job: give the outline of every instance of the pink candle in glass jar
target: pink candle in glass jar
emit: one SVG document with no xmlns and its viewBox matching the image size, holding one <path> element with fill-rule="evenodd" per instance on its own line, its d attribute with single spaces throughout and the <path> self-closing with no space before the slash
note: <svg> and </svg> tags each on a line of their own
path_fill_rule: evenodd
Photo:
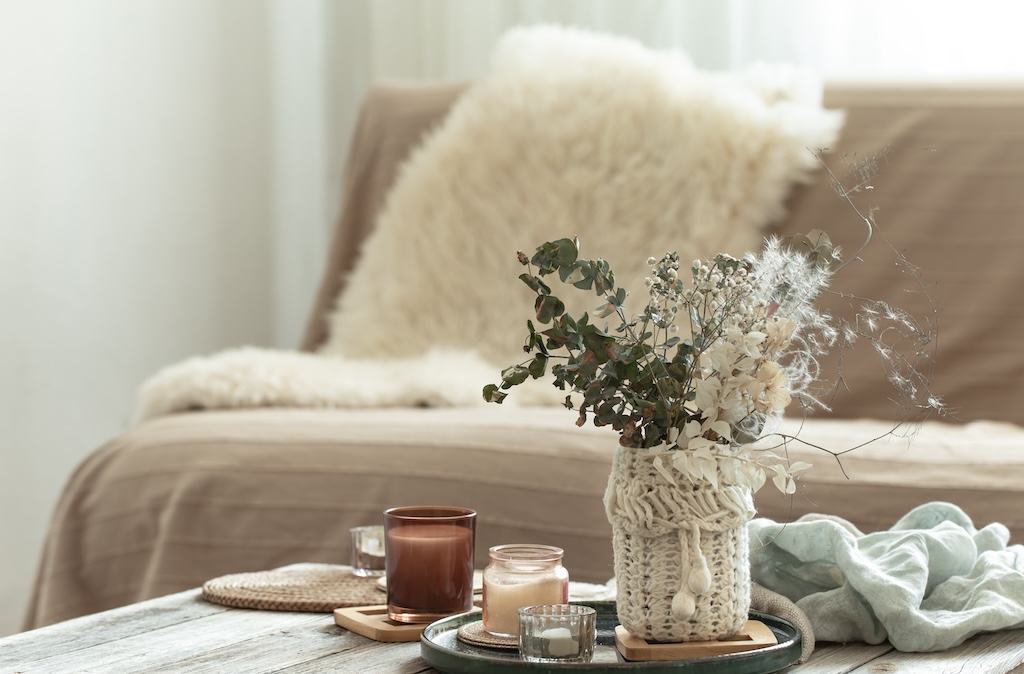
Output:
<svg viewBox="0 0 1024 674">
<path fill-rule="evenodd" d="M 562 565 L 563 550 L 554 546 L 516 544 L 490 547 L 490 563 L 483 575 L 483 628 L 494 635 L 511 637 L 518 635 L 518 621 L 517 610 L 522 607 L 543 604 L 563 604 L 568 602 L 568 572 Z"/>
</svg>

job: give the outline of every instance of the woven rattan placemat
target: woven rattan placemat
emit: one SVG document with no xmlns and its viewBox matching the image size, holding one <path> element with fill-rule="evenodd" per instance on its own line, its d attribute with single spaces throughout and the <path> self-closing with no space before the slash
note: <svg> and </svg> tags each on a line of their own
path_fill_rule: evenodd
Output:
<svg viewBox="0 0 1024 674">
<path fill-rule="evenodd" d="M 214 603 L 239 608 L 288 611 L 331 612 L 336 608 L 384 604 L 387 595 L 378 588 L 375 577 L 366 578 L 353 575 L 348 567 L 311 565 L 257 572 L 230 574 L 207 581 L 202 588 L 202 598 Z"/>
</svg>

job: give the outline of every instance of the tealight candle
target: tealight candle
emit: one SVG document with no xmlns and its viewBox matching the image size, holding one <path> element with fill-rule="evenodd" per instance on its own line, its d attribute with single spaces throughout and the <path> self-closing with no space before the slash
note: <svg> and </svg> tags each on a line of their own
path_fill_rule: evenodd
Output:
<svg viewBox="0 0 1024 674">
<path fill-rule="evenodd" d="M 521 659 L 534 662 L 590 662 L 593 657 L 596 638 L 596 610 L 591 607 L 573 604 L 529 606 L 518 610 L 519 646 Z"/>
<path fill-rule="evenodd" d="M 545 646 L 550 656 L 558 658 L 579 654 L 579 641 L 578 637 L 574 638 L 571 629 L 564 627 L 544 629 L 540 634 L 540 639 L 546 642 Z"/>
</svg>

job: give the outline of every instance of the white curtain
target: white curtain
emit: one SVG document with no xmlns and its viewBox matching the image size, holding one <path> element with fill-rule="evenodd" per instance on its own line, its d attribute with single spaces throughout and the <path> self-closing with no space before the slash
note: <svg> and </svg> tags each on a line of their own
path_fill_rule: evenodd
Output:
<svg viewBox="0 0 1024 674">
<path fill-rule="evenodd" d="M 1024 5 L 1008 0 L 402 0 L 0 0 L 0 335 L 0 550 L 0 635 L 16 629 L 47 520 L 64 481 L 80 458 L 128 424 L 134 390 L 146 375 L 181 358 L 246 344 L 292 348 L 297 344 L 323 266 L 348 139 L 360 100 L 370 82 L 383 78 L 468 79 L 484 73 L 493 43 L 512 25 L 553 22 L 624 34 L 657 48 L 680 47 L 704 68 L 731 69 L 755 60 L 795 61 L 835 79 L 912 80 L 1024 78 L 1019 36 Z"/>
<path fill-rule="evenodd" d="M 270 44 L 266 5 L 239 0 L 0 0 L 0 525 L 0 635 L 17 629 L 46 526 L 61 488 L 78 461 L 129 423 L 134 391 L 144 377 L 172 361 L 232 344 L 267 343 L 273 338 L 269 233 L 271 229 Z"/>
<path fill-rule="evenodd" d="M 359 47 L 355 52 L 363 60 L 349 64 L 365 76 L 466 77 L 483 72 L 491 46 L 504 30 L 514 25 L 547 22 L 575 25 L 626 35 L 658 48 L 681 47 L 703 68 L 730 69 L 758 60 L 800 62 L 832 79 L 935 80 L 1024 76 L 1024 53 L 1019 47 L 1019 28 L 1024 18 L 1024 5 L 1013 0 L 669 0 L 352 0 L 328 5 L 333 13 L 332 38 Z"/>
</svg>

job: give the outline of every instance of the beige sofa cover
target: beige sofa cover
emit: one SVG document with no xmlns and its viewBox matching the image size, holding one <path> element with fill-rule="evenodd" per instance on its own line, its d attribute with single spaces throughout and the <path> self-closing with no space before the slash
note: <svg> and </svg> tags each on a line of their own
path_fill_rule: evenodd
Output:
<svg viewBox="0 0 1024 674">
<path fill-rule="evenodd" d="M 604 582 L 612 575 L 609 531 L 601 501 L 616 437 L 605 429 L 575 427 L 575 416 L 562 409 L 490 407 L 467 409 L 251 410 L 195 412 L 162 417 L 132 428 L 89 456 L 71 478 L 54 514 L 24 624 L 30 628 L 184 589 L 225 573 L 265 569 L 301 561 L 346 563 L 349 527 L 379 521 L 382 509 L 397 504 L 440 502 L 471 507 L 479 512 L 477 554 L 481 565 L 491 544 L 524 541 L 561 545 L 573 580 Z M 894 251 L 904 252 L 921 270 L 925 287 L 939 304 L 940 343 L 932 383 L 956 414 L 924 425 L 911 444 L 902 439 L 879 442 L 845 456 L 841 465 L 810 447 L 792 447 L 799 458 L 815 463 L 795 497 L 783 498 L 766 487 L 755 498 L 761 515 L 785 522 L 810 511 L 841 515 L 868 531 L 886 527 L 915 505 L 936 499 L 957 503 L 980 525 L 999 520 L 1009 526 L 1017 543 L 1024 539 L 1024 432 L 1021 406 L 1024 312 L 1016 298 L 1024 276 L 1024 89 L 990 87 L 945 89 L 829 87 L 825 104 L 848 110 L 847 125 L 828 162 L 839 173 L 844 160 L 880 154 L 880 175 L 863 203 L 878 206 L 879 235 L 869 255 L 843 272 L 843 290 L 862 297 L 893 297 L 893 290 L 916 285 L 896 267 Z M 376 86 L 368 95 L 354 138 L 344 191 L 344 206 L 303 347 L 313 351 L 326 337 L 325 316 L 341 288 L 402 159 L 459 95 L 462 85 L 394 85 Z M 820 419 L 787 421 L 808 442 L 839 451 L 884 434 L 903 413 L 891 404 L 870 354 L 852 352 L 843 363 L 847 387 L 834 398 L 834 413 Z M 859 233 L 857 219 L 823 179 L 792 194 L 783 233 L 826 228 L 849 246 Z M 920 315 L 931 307 L 923 292 L 907 292 L 898 303 Z M 850 300 L 836 297 L 837 309 Z"/>
</svg>

